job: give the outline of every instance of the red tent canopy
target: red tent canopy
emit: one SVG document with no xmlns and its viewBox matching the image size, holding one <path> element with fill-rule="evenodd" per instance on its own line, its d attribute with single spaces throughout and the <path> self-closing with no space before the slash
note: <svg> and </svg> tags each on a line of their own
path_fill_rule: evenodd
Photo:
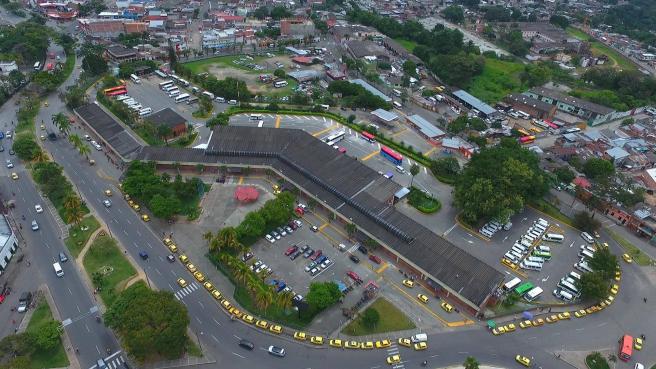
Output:
<svg viewBox="0 0 656 369">
<path fill-rule="evenodd" d="M 255 187 L 251 186 L 239 186 L 235 191 L 235 198 L 239 201 L 244 203 L 248 203 L 253 202 L 257 200 L 259 196 L 259 191 Z"/>
</svg>

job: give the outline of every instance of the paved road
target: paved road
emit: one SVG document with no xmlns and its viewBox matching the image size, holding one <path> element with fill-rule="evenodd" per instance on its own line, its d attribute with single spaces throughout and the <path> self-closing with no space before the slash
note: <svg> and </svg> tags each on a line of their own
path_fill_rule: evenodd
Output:
<svg viewBox="0 0 656 369">
<path fill-rule="evenodd" d="M 427 30 L 431 30 L 438 24 L 442 24 L 451 29 L 457 28 L 463 33 L 464 37 L 464 41 L 466 42 L 471 40 L 475 45 L 479 47 L 481 52 L 489 51 L 493 51 L 501 55 L 510 55 L 508 52 L 474 34 L 468 30 L 458 25 L 449 22 L 439 16 L 430 17 L 421 19 L 418 21 L 422 23 Z"/>
</svg>

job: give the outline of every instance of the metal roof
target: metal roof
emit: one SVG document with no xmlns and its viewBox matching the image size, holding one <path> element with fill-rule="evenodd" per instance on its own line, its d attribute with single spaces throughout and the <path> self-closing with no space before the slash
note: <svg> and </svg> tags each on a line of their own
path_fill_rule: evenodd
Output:
<svg viewBox="0 0 656 369">
<path fill-rule="evenodd" d="M 122 157 L 127 158 L 141 147 L 140 143 L 117 121 L 100 107 L 96 101 L 82 106 L 74 110 L 77 115 L 94 131 Z"/>
<path fill-rule="evenodd" d="M 418 127 L 421 133 L 426 136 L 430 138 L 438 138 L 444 136 L 446 132 L 444 132 L 429 122 L 424 118 L 417 114 L 406 117 L 411 123 Z"/>
<path fill-rule="evenodd" d="M 138 159 L 182 163 L 212 163 L 219 165 L 273 168 L 290 182 L 312 195 L 347 219 L 351 219 L 359 228 L 382 242 L 390 249 L 425 272 L 434 285 L 440 284 L 479 307 L 503 280 L 503 274 L 479 259 L 434 233 L 389 205 L 390 198 L 402 187 L 385 178 L 356 159 L 340 153 L 306 132 L 294 129 L 279 129 L 235 126 L 216 127 L 206 151 L 199 149 L 176 149 L 165 147 L 144 147 L 140 153 Z"/>
<path fill-rule="evenodd" d="M 381 98 L 386 102 L 390 103 L 393 99 L 389 97 L 373 86 L 367 82 L 361 79 L 354 79 L 349 81 L 349 82 L 360 85 L 361 86 L 371 93 Z"/>
<path fill-rule="evenodd" d="M 398 119 L 398 115 L 396 113 L 392 112 L 382 109 L 379 108 L 371 112 L 371 114 L 386 122 L 390 122 L 395 120 Z"/>
<path fill-rule="evenodd" d="M 494 114 L 496 110 L 487 104 L 463 90 L 458 90 L 454 92 L 453 91 L 453 95 L 457 97 L 474 108 L 478 110 L 485 115 L 489 115 Z"/>
</svg>

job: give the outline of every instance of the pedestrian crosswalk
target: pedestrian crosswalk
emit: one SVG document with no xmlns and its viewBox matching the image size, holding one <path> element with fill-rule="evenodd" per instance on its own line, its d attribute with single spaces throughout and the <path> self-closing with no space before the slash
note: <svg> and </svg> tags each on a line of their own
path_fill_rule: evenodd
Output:
<svg viewBox="0 0 656 369">
<path fill-rule="evenodd" d="M 387 349 L 387 353 L 388 357 L 399 354 L 399 347 L 396 345 L 394 345 Z M 404 364 L 402 360 L 401 362 L 392 366 L 393 369 L 400 369 L 404 368 Z"/>
<path fill-rule="evenodd" d="M 192 283 L 174 293 L 175 298 L 179 300 L 190 294 L 195 291 L 199 288 L 199 285 L 195 283 Z"/>
<path fill-rule="evenodd" d="M 106 366 L 102 368 L 98 368 L 98 362 L 88 369 L 112 369 L 127 368 L 131 367 L 126 363 L 126 360 L 122 356 L 120 350 L 106 358 L 102 359 L 105 365 Z"/>
</svg>

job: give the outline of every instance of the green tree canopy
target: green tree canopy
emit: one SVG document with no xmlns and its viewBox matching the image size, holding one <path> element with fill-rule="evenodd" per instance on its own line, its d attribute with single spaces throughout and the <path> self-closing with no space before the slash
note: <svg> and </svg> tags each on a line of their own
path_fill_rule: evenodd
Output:
<svg viewBox="0 0 656 369">
<path fill-rule="evenodd" d="M 37 332 L 33 334 L 34 341 L 37 346 L 42 350 L 47 351 L 52 349 L 59 344 L 60 340 L 59 339 L 62 331 L 60 323 L 54 320 L 51 320 L 44 323 Z"/>
<path fill-rule="evenodd" d="M 463 10 L 460 6 L 454 5 L 452 5 L 447 7 L 441 12 L 444 17 L 444 18 L 453 23 L 463 23 L 464 21 L 464 14 Z"/>
<path fill-rule="evenodd" d="M 92 75 L 100 75 L 106 72 L 108 68 L 106 60 L 102 56 L 102 54 L 92 54 L 85 56 L 82 62 L 82 66 L 85 71 Z"/>
<path fill-rule="evenodd" d="M 573 218 L 573 223 L 575 227 L 584 231 L 588 232 L 592 232 L 600 228 L 601 224 L 598 220 L 595 219 L 585 211 L 580 211 L 575 214 Z"/>
<path fill-rule="evenodd" d="M 581 290 L 581 295 L 583 299 L 598 300 L 605 298 L 608 294 L 609 283 L 608 280 L 603 277 L 602 273 L 598 272 L 591 273 L 584 273 L 581 278 L 580 282 L 578 283 Z"/>
<path fill-rule="evenodd" d="M 600 247 L 594 254 L 593 258 L 588 261 L 589 266 L 596 272 L 600 273 L 604 279 L 609 280 L 614 276 L 616 271 L 619 270 L 619 266 L 617 256 L 611 253 L 609 248 L 605 247 Z"/>
<path fill-rule="evenodd" d="M 474 357 L 470 356 L 468 357 L 467 357 L 463 364 L 464 368 L 465 369 L 478 369 L 479 367 L 479 363 Z"/>
<path fill-rule="evenodd" d="M 370 307 L 366 309 L 362 315 L 362 322 L 364 326 L 370 329 L 373 329 L 378 324 L 380 320 L 380 316 L 379 312 L 375 309 Z"/>
<path fill-rule="evenodd" d="M 592 158 L 587 160 L 583 166 L 583 171 L 587 176 L 593 180 L 598 181 L 603 181 L 609 178 L 614 174 L 615 170 L 614 165 L 610 161 L 603 159 L 596 158 Z"/>
<path fill-rule="evenodd" d="M 185 307 L 168 292 L 150 290 L 142 283 L 138 283 L 129 287 L 121 293 L 104 315 L 105 322 L 111 328 L 116 330 L 121 337 L 121 342 L 130 355 L 141 361 L 151 358 L 162 357 L 169 359 L 180 358 L 184 352 L 188 338 L 186 333 L 189 323 L 189 319 Z"/>
<path fill-rule="evenodd" d="M 338 302 L 342 295 L 336 283 L 332 282 L 314 282 L 310 283 L 309 290 L 307 294 L 306 299 L 311 309 L 322 310 Z"/>
<path fill-rule="evenodd" d="M 563 166 L 564 167 L 559 167 L 554 170 L 554 174 L 556 175 L 557 180 L 561 182 L 561 183 L 568 184 L 572 182 L 575 178 L 575 174 L 572 170 L 567 167 Z"/>
<path fill-rule="evenodd" d="M 160 194 L 155 194 L 152 198 L 150 202 L 150 209 L 156 217 L 167 219 L 171 218 L 180 211 L 180 202 L 176 197 L 170 196 L 165 197 Z"/>
</svg>

